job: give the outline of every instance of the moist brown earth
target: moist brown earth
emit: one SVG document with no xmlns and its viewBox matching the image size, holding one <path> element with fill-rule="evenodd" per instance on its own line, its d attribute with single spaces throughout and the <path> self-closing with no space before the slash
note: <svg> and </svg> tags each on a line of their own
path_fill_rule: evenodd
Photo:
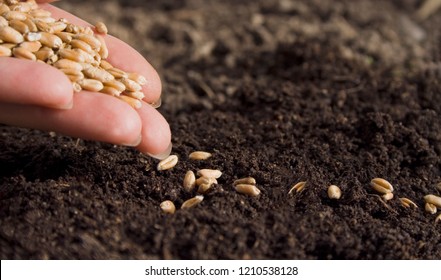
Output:
<svg viewBox="0 0 441 280">
<path fill-rule="evenodd" d="M 176 167 L 167 171 L 156 171 L 157 161 L 130 148 L 71 138 L 46 132 L 1 126 L 0 173 L 0 254 L 2 259 L 441 259 L 441 222 L 435 223 L 436 216 L 424 211 L 424 194 L 441 195 L 434 186 L 441 181 L 441 58 L 440 11 L 423 20 L 414 16 L 422 1 L 413 0 L 379 1 L 266 0 L 240 1 L 189 0 L 107 1 L 62 1 L 56 4 L 92 22 L 105 21 L 111 33 L 126 41 L 142 53 L 160 73 L 163 83 L 163 104 L 160 110 L 171 124 L 174 146 L 173 153 L 181 158 Z M 167 199 L 174 201 L 178 208 L 187 199 L 196 194 L 184 191 L 182 183 L 186 171 L 212 167 L 224 172 L 213 189 L 196 208 L 179 210 L 174 215 L 162 214 L 158 204 Z M 249 197 L 235 192 L 232 186 L 234 179 L 253 176 L 261 193 L 259 197 Z M 394 198 L 386 203 L 369 186 L 370 179 L 382 177 L 394 185 Z M 202 162 L 188 160 L 188 154 L 196 149 L 212 152 L 214 157 Z M 338 185 L 343 192 L 341 200 L 330 200 L 325 192 L 330 184 Z M 307 181 L 304 192 L 288 194 L 289 188 L 298 181 Z M 417 209 L 402 207 L 399 197 L 409 198 L 417 204 Z"/>
</svg>

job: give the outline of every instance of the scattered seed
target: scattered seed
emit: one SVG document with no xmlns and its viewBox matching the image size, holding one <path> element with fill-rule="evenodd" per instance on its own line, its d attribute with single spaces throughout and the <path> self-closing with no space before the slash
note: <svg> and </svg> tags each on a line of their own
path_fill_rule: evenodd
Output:
<svg viewBox="0 0 441 280">
<path fill-rule="evenodd" d="M 401 203 L 404 207 L 409 208 L 413 207 L 414 208 L 418 208 L 418 207 L 414 202 L 407 198 L 399 198 L 399 199 Z"/>
<path fill-rule="evenodd" d="M 192 208 L 196 206 L 202 202 L 204 197 L 201 195 L 196 195 L 196 196 L 187 200 L 181 205 L 181 209 L 187 209 Z"/>
<path fill-rule="evenodd" d="M 203 177 L 219 179 L 217 178 L 221 177 L 222 173 L 220 170 L 210 169 L 202 169 L 197 171 L 197 175 Z"/>
<path fill-rule="evenodd" d="M 437 212 L 437 207 L 434 205 L 430 203 L 425 203 L 425 211 L 431 214 L 436 214 Z"/>
<path fill-rule="evenodd" d="M 213 184 L 211 183 L 203 183 L 198 186 L 198 188 L 197 192 L 201 194 L 205 194 L 206 193 L 212 188 Z"/>
<path fill-rule="evenodd" d="M 190 192 L 194 189 L 195 185 L 195 181 L 196 181 L 195 175 L 193 171 L 189 170 L 190 171 L 187 171 L 184 178 L 183 185 L 184 189 L 188 192 Z"/>
<path fill-rule="evenodd" d="M 431 194 L 429 195 L 424 196 L 424 198 L 426 202 L 427 203 L 428 203 L 432 204 L 438 208 L 441 208 L 441 197 L 439 197 Z"/>
<path fill-rule="evenodd" d="M 303 191 L 305 187 L 306 183 L 306 181 L 302 181 L 300 182 L 299 182 L 292 186 L 288 193 L 289 194 L 291 194 L 294 190 L 297 193 L 299 193 Z"/>
<path fill-rule="evenodd" d="M 254 185 L 250 184 L 238 184 L 234 186 L 234 187 L 237 192 L 243 194 L 250 196 L 257 196 L 259 195 L 261 191 Z"/>
<path fill-rule="evenodd" d="M 370 184 L 373 189 L 380 193 L 384 194 L 393 192 L 393 187 L 389 182 L 384 179 L 380 178 L 375 178 L 371 180 Z"/>
<path fill-rule="evenodd" d="M 164 213 L 171 214 L 175 213 L 176 208 L 173 202 L 169 200 L 164 200 L 166 201 L 161 202 L 160 207 Z"/>
<path fill-rule="evenodd" d="M 196 151 L 189 154 L 189 158 L 192 160 L 205 160 L 211 157 L 212 155 L 211 153 L 202 151 Z"/>
<path fill-rule="evenodd" d="M 340 199 L 342 194 L 341 191 L 341 190 L 338 186 L 334 185 L 330 185 L 328 188 L 327 193 L 329 198 L 332 199 Z"/>
<path fill-rule="evenodd" d="M 210 177 L 199 177 L 195 182 L 195 184 L 199 186 L 199 185 L 206 184 L 217 184 L 218 182 L 216 178 Z"/>
<path fill-rule="evenodd" d="M 254 185 L 256 184 L 256 180 L 252 177 L 244 177 L 246 178 L 241 178 L 236 180 L 233 182 L 233 186 L 235 186 L 239 184 L 249 184 Z"/>
<path fill-rule="evenodd" d="M 392 199 L 393 199 L 394 195 L 391 191 L 390 193 L 383 194 L 382 197 L 384 201 L 388 201 Z"/>
<path fill-rule="evenodd" d="M 436 217 L 435 222 L 435 223 L 439 223 L 437 222 L 441 221 L 441 214 L 440 214 Z"/>
<path fill-rule="evenodd" d="M 176 155 L 170 155 L 170 156 L 163 160 L 158 163 L 157 168 L 158 171 L 167 170 L 172 168 L 177 164 L 178 160 L 178 156 Z"/>
</svg>

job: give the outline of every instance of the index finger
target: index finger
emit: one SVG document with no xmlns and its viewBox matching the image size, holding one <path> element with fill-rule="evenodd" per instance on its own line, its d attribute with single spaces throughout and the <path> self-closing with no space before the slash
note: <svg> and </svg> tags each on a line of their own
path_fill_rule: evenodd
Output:
<svg viewBox="0 0 441 280">
<path fill-rule="evenodd" d="M 135 72 L 141 74 L 147 79 L 147 83 L 142 87 L 146 97 L 144 99 L 146 102 L 151 103 L 157 102 L 161 95 L 161 82 L 158 74 L 146 59 L 138 52 L 126 43 L 110 35 L 105 35 L 104 37 L 109 53 L 108 61 L 116 67 L 128 72 Z M 52 5 L 46 4 L 41 4 L 40 7 L 51 12 L 53 18 L 65 18 L 70 22 L 76 25 L 94 27 L 91 24 L 67 12 Z"/>
</svg>

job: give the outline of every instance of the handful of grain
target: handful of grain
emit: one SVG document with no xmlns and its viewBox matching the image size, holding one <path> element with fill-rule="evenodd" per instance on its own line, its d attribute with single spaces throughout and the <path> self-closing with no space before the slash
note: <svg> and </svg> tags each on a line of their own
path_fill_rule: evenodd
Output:
<svg viewBox="0 0 441 280">
<path fill-rule="evenodd" d="M 141 90 L 143 85 L 147 82 L 146 78 L 136 73 L 129 73 L 114 67 L 107 61 L 108 55 L 108 50 L 102 35 L 107 35 L 107 27 L 102 23 L 97 23 L 94 28 L 78 26 L 70 23 L 65 19 L 53 19 L 49 11 L 40 9 L 35 0 L 29 0 L 22 2 L 15 0 L 0 0 L 0 57 L 13 57 L 46 63 L 59 69 L 70 79 L 76 92 L 83 90 L 98 92 L 114 96 L 126 102 L 135 108 L 141 108 L 141 100 L 145 97 Z"/>
</svg>

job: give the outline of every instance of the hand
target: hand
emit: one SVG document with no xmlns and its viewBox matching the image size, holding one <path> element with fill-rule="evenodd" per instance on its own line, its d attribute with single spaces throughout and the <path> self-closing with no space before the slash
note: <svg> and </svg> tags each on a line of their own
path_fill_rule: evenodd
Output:
<svg viewBox="0 0 441 280">
<path fill-rule="evenodd" d="M 161 83 L 158 75 L 152 67 L 140 54 L 123 42 L 107 34 L 105 39 L 109 52 L 109 62 L 116 67 L 129 72 L 136 72 L 145 76 L 149 82 L 142 87 L 145 95 L 143 106 L 139 109 L 135 109 L 117 98 L 100 93 L 84 91 L 73 93 L 72 85 L 68 78 L 59 70 L 49 65 L 21 59 L 5 57 L 0 57 L 0 123 L 17 126 L 57 132 L 74 137 L 136 147 L 140 151 L 156 158 L 164 158 L 171 152 L 171 135 L 169 125 L 160 113 L 148 104 L 156 102 L 160 99 L 161 91 Z M 43 2 L 52 2 L 51 0 L 39 1 L 41 8 L 51 11 L 54 18 L 66 18 L 69 22 L 83 26 L 91 25 L 64 11 Z"/>
</svg>

